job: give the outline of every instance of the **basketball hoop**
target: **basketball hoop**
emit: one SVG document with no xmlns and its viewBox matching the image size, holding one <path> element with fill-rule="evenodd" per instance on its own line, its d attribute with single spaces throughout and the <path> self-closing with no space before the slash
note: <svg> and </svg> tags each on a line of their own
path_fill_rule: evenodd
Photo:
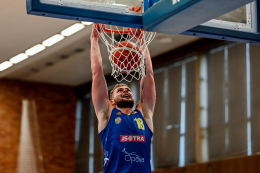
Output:
<svg viewBox="0 0 260 173">
<path fill-rule="evenodd" d="M 94 24 L 95 28 L 99 34 L 101 39 L 107 47 L 110 62 L 112 67 L 112 71 L 111 75 L 119 82 L 125 80 L 130 83 L 134 77 L 137 80 L 141 79 L 145 74 L 145 52 L 149 43 L 152 41 L 156 34 L 152 32 L 147 32 L 143 29 L 138 29 L 121 27 L 117 26 L 107 25 L 105 27 L 101 24 Z"/>
</svg>

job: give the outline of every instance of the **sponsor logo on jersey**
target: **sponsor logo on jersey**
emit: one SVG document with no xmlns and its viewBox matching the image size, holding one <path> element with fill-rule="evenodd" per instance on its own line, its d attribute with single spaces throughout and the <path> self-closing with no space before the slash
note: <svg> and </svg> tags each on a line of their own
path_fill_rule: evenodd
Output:
<svg viewBox="0 0 260 173">
<path fill-rule="evenodd" d="M 120 142 L 141 142 L 145 143 L 145 136 L 143 135 L 121 135 L 120 138 Z"/>
<path fill-rule="evenodd" d="M 122 120 L 120 119 L 122 118 L 118 117 L 115 119 L 115 123 L 118 124 L 120 124 Z"/>
<path fill-rule="evenodd" d="M 131 114 L 137 114 L 139 112 L 135 111 Z"/>
<path fill-rule="evenodd" d="M 121 114 L 123 113 L 119 112 L 115 115 L 123 115 Z"/>
<path fill-rule="evenodd" d="M 128 153 L 125 149 L 124 147 L 122 151 L 122 152 L 126 154 L 124 158 L 126 160 L 124 161 L 131 162 L 131 164 L 134 162 L 144 162 L 144 158 L 141 157 L 136 154 L 136 152 Z"/>
<path fill-rule="evenodd" d="M 134 121 L 136 121 L 139 129 L 145 130 L 144 123 L 143 125 L 143 120 L 140 118 L 135 118 Z"/>
<path fill-rule="evenodd" d="M 108 160 L 109 162 L 108 155 L 108 151 L 104 150 L 104 162 L 103 166 L 108 166 Z"/>
</svg>

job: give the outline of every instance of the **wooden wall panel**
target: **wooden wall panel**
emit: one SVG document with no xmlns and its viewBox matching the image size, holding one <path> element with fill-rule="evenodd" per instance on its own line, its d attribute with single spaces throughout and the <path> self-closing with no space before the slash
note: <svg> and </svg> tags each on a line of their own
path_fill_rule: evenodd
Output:
<svg viewBox="0 0 260 173">
<path fill-rule="evenodd" d="M 199 164 L 195 164 L 180 168 L 181 167 L 176 167 L 172 168 L 162 169 L 154 171 L 153 173 L 259 173 L 260 171 L 260 155 L 254 155 L 252 156 L 246 156 L 238 158 L 231 159 L 218 161 L 214 161 L 206 163 Z"/>
<path fill-rule="evenodd" d="M 246 82 L 247 84 L 246 73 L 246 44 L 238 44 L 228 49 L 228 128 L 228 146 L 226 154 L 228 155 L 245 154 L 247 153 L 247 87 Z"/>
<path fill-rule="evenodd" d="M 196 150 L 195 146 L 196 140 L 196 118 L 195 114 L 196 110 L 196 86 L 195 88 L 196 80 L 196 61 L 192 61 L 186 64 L 186 108 L 185 113 L 186 111 L 186 118 L 185 116 L 186 122 L 185 147 L 185 161 L 187 164 L 190 163 L 195 163 L 196 161 Z"/>
<path fill-rule="evenodd" d="M 76 168 L 75 168 L 77 173 L 84 172 L 88 172 L 89 170 L 89 140 L 90 128 L 91 104 L 91 98 L 83 100 L 82 99 L 81 116 L 80 121 L 79 136 L 79 140 L 76 153 Z"/>
<path fill-rule="evenodd" d="M 59 173 L 57 172 L 68 173 L 75 172 L 75 123 L 76 101 L 76 97 L 72 88 L 64 86 L 53 85 L 19 81 L 15 80 L 1 79 L 0 82 L 0 147 L 0 173 L 15 173 L 16 171 L 19 146 L 20 129 L 21 123 L 22 101 L 24 99 L 35 100 L 37 111 L 40 135 L 41 149 L 46 173 Z"/>
<path fill-rule="evenodd" d="M 186 168 L 186 172 L 189 173 L 201 173 L 206 172 L 207 168 L 207 164 L 200 164 L 198 165 L 192 165 Z"/>
<path fill-rule="evenodd" d="M 168 108 L 168 116 L 166 116 L 166 127 L 168 126 L 172 126 L 169 130 L 168 128 L 166 133 L 167 137 L 167 141 L 165 144 L 165 150 L 168 151 L 167 156 L 163 157 L 165 158 L 165 163 L 167 163 L 163 165 L 167 167 L 172 166 L 177 166 L 179 162 L 179 157 L 180 135 L 180 126 L 181 104 L 181 88 L 182 70 L 182 66 L 176 66 L 178 67 L 169 68 L 168 73 L 168 93 L 169 97 L 167 98 L 168 106 L 165 106 L 165 109 Z"/>
<path fill-rule="evenodd" d="M 260 80 L 259 75 L 260 77 L 260 70 L 259 66 L 260 62 L 260 45 L 256 45 L 250 44 L 250 56 L 251 80 L 251 125 L 251 129 L 252 147 L 252 151 L 253 153 L 258 152 L 260 151 L 260 140 L 259 135 L 260 137 L 260 118 L 259 114 L 260 110 L 260 89 L 259 91 Z"/>
<path fill-rule="evenodd" d="M 175 167 L 177 168 L 172 168 L 162 169 L 154 171 L 152 172 L 155 173 L 183 173 L 187 170 L 185 168 Z"/>
<path fill-rule="evenodd" d="M 102 172 L 104 171 L 103 168 L 103 158 L 104 154 L 102 146 L 101 140 L 98 133 L 98 118 L 97 120 L 96 116 L 94 112 L 94 108 L 92 104 L 92 107 L 95 118 L 94 116 L 94 130 L 95 128 L 94 133 L 94 173 L 98 172 Z"/>
<path fill-rule="evenodd" d="M 208 62 L 208 103 L 210 103 L 208 106 L 208 117 L 210 117 L 208 120 L 208 132 L 209 158 L 215 158 L 220 156 L 225 155 L 225 106 L 223 102 L 225 98 L 224 91 L 225 93 L 224 86 L 225 67 L 224 64 L 224 51 L 222 50 L 217 52 L 216 52 L 209 55 Z"/>
<path fill-rule="evenodd" d="M 165 106 L 164 97 L 164 89 L 163 91 L 164 85 L 164 80 L 165 72 L 161 72 L 154 75 L 154 76 L 156 84 L 156 102 L 153 119 L 154 127 L 153 142 L 154 146 L 160 146 L 156 148 L 155 147 L 153 148 L 154 160 L 154 165 L 155 169 L 159 168 L 160 167 L 164 167 L 165 165 L 165 157 L 164 157 L 166 153 L 162 148 L 164 148 L 166 144 L 165 125 L 165 113 L 164 104 Z"/>
</svg>

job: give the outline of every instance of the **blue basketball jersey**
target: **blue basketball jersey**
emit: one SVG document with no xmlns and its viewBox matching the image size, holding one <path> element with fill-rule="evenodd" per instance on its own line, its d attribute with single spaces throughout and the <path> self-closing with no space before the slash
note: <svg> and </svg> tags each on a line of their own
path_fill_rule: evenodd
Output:
<svg viewBox="0 0 260 173">
<path fill-rule="evenodd" d="M 153 134 L 147 125 L 140 111 L 136 110 L 129 115 L 123 113 L 115 107 L 112 111 L 110 119 L 107 125 L 99 134 L 103 146 L 104 154 L 104 158 L 103 163 L 104 173 L 151 173 L 150 155 L 151 147 L 151 139 Z"/>
</svg>

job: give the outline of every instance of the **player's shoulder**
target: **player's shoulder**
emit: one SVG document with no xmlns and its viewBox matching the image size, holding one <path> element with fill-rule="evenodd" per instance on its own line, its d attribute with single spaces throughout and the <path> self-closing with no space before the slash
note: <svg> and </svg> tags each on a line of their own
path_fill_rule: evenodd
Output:
<svg viewBox="0 0 260 173">
<path fill-rule="evenodd" d="M 137 110 L 139 110 L 144 118 L 149 118 L 153 117 L 153 112 L 154 114 L 153 110 L 152 110 L 147 107 L 145 107 L 143 103 L 139 102 L 136 107 Z"/>
</svg>

